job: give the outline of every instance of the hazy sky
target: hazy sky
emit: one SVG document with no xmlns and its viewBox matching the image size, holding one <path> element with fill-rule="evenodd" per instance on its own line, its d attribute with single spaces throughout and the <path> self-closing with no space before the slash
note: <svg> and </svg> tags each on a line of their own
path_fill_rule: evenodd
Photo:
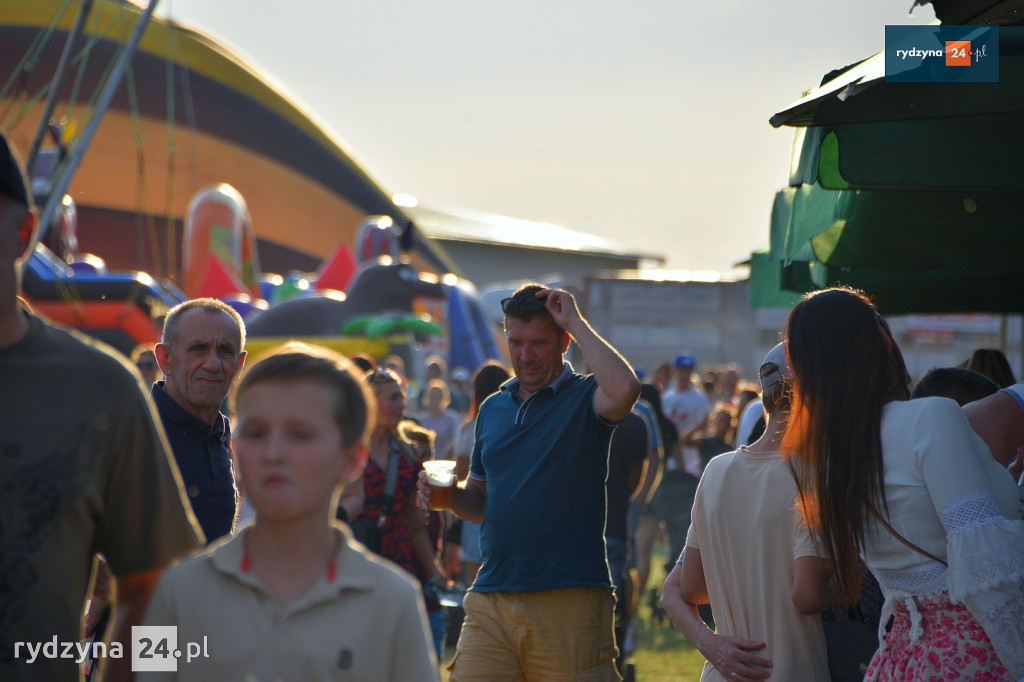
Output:
<svg viewBox="0 0 1024 682">
<path fill-rule="evenodd" d="M 682 0 L 561 0 L 464 0 L 345 2 L 334 0 L 246 1 L 162 0 L 159 13 L 215 36 L 248 57 L 333 130 L 358 161 L 389 192 L 415 195 L 423 204 L 456 206 L 557 224 L 618 240 L 636 251 L 665 254 L 670 268 L 725 271 L 768 242 L 768 221 L 774 193 L 786 183 L 792 130 L 771 128 L 767 119 L 818 83 L 823 73 L 874 54 L 882 48 L 884 24 L 929 23 L 934 17 L 930 4 L 908 15 L 910 0 L 862 0 L 856 3 L 811 0 L 686 2 Z"/>
</svg>

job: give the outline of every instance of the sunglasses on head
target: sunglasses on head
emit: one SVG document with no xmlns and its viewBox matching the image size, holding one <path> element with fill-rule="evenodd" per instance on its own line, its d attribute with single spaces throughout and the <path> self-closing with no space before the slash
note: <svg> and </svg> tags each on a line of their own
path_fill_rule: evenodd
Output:
<svg viewBox="0 0 1024 682">
<path fill-rule="evenodd" d="M 534 312 L 539 311 L 545 308 L 545 299 L 537 298 L 533 293 L 527 296 L 513 297 L 506 298 L 501 301 L 501 307 L 504 314 L 513 314 L 521 312 Z"/>
<path fill-rule="evenodd" d="M 378 366 L 366 375 L 366 380 L 370 385 L 374 385 L 386 383 L 400 383 L 398 375 L 389 368 L 380 367 Z"/>
</svg>

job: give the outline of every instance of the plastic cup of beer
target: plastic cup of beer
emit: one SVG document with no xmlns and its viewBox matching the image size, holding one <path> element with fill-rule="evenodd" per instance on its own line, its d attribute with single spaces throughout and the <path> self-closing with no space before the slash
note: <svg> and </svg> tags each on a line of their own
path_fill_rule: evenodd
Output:
<svg viewBox="0 0 1024 682">
<path fill-rule="evenodd" d="M 430 510 L 442 510 L 449 509 L 451 504 L 451 492 L 455 482 L 455 468 L 456 462 L 452 460 L 430 460 L 423 463 L 430 494 Z"/>
</svg>

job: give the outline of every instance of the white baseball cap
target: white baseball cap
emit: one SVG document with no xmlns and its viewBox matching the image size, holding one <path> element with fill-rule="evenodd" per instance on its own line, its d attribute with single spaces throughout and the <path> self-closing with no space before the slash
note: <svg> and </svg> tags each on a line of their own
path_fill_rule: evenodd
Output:
<svg viewBox="0 0 1024 682">
<path fill-rule="evenodd" d="M 767 390 L 776 383 L 785 379 L 791 379 L 792 375 L 788 368 L 788 364 L 786 360 L 785 348 L 783 343 L 779 343 L 768 352 L 763 361 L 758 373 L 763 392 Z"/>
</svg>

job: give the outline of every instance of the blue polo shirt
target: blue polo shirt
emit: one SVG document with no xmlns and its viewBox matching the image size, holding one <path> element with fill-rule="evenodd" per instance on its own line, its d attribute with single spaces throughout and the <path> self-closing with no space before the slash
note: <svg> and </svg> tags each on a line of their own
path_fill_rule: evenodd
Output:
<svg viewBox="0 0 1024 682">
<path fill-rule="evenodd" d="M 151 392 L 184 484 L 184 488 L 196 519 L 200 524 L 208 544 L 230 533 L 236 513 L 236 494 L 229 448 L 230 434 L 229 419 L 221 413 L 212 426 L 194 417 L 165 392 L 163 380 L 153 384 Z"/>
<path fill-rule="evenodd" d="M 605 492 L 610 438 L 615 426 L 601 418 L 592 407 L 597 384 L 593 376 L 576 375 L 567 362 L 557 380 L 523 400 L 518 396 L 518 380 L 512 379 L 481 405 L 476 423 L 476 440 L 471 460 L 470 478 L 486 482 L 485 518 L 481 528 L 482 565 L 472 589 L 481 592 L 526 592 L 582 587 L 611 587 L 604 540 L 606 508 Z"/>
</svg>

